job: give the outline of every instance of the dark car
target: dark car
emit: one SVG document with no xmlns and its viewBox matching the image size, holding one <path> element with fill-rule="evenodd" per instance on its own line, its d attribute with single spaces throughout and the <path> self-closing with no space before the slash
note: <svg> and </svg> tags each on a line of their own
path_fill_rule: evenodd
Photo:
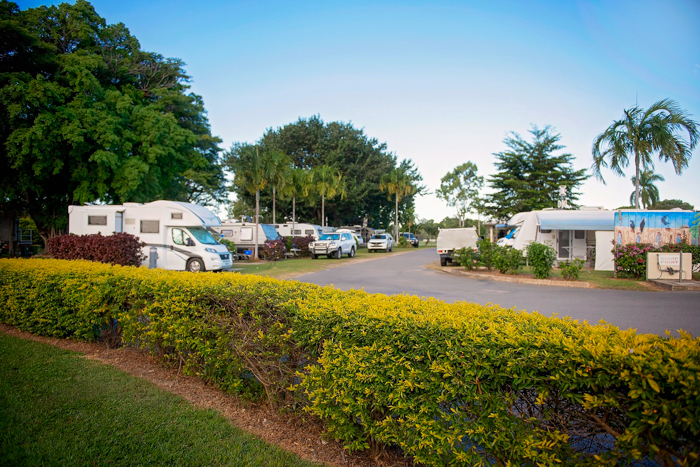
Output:
<svg viewBox="0 0 700 467">
<path fill-rule="evenodd" d="M 418 247 L 419 245 L 419 241 L 417 237 L 412 233 L 408 232 L 401 232 L 399 235 L 403 237 L 414 247 Z"/>
</svg>

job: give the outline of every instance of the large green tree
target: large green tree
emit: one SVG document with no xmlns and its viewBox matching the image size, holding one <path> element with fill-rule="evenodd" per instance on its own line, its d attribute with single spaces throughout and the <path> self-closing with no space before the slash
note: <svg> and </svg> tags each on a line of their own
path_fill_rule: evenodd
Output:
<svg viewBox="0 0 700 467">
<path fill-rule="evenodd" d="M 631 158 L 635 169 L 635 208 L 640 209 L 640 193 L 641 171 L 654 169 L 654 156 L 658 155 L 660 161 L 671 162 L 677 174 L 681 174 L 683 169 L 687 167 L 700 135 L 695 121 L 671 99 L 665 99 L 655 103 L 646 110 L 637 106 L 625 111 L 622 119 L 614 121 L 604 132 L 597 136 L 593 144 L 593 173 L 600 180 L 604 182 L 600 169 L 609 167 L 616 175 L 624 175 L 623 169 L 628 168 Z M 688 139 L 683 139 L 683 133 L 687 133 Z"/>
<path fill-rule="evenodd" d="M 498 172 L 489 178 L 488 183 L 495 192 L 487 196 L 488 203 L 485 212 L 497 219 L 505 219 L 517 213 L 557 207 L 560 196 L 560 186 L 567 187 L 565 199 L 570 206 L 575 206 L 574 201 L 578 199 L 577 189 L 588 177 L 585 169 L 575 170 L 572 165 L 573 156 L 568 153 L 554 154 L 565 147 L 559 143 L 561 136 L 553 132 L 550 126 L 541 129 L 534 125 L 530 131 L 532 142 L 524 140 L 519 134 L 512 132 L 504 140 L 508 150 L 493 154 L 498 160 L 495 164 Z"/>
<path fill-rule="evenodd" d="M 399 203 L 404 197 L 411 196 L 424 190 L 419 184 L 422 179 L 413 169 L 412 161 L 404 161 L 396 168 L 381 176 L 379 187 L 381 191 L 387 193 L 389 199 L 394 199 L 395 203 L 394 212 L 395 216 L 394 223 L 394 238 L 398 241 L 399 225 Z"/>
<path fill-rule="evenodd" d="M 345 198 L 337 197 L 324 202 L 325 216 L 334 226 L 360 224 L 367 218 L 368 226 L 377 227 L 389 225 L 393 216 L 393 205 L 379 189 L 380 177 L 398 166 L 396 157 L 387 151 L 386 145 L 364 134 L 363 130 L 354 128 L 350 123 L 335 122 L 325 123 L 318 115 L 308 118 L 301 118 L 295 122 L 276 129 L 268 129 L 258 142 L 262 151 L 279 150 L 291 157 L 291 167 L 309 171 L 315 167 L 324 165 L 336 168 L 341 172 L 347 192 Z M 297 196 L 295 200 L 298 220 L 322 224 L 321 203 L 311 194 L 307 196 Z M 272 191 L 269 187 L 261 192 L 260 205 L 270 210 L 272 204 Z M 289 216 L 292 210 L 292 200 L 278 200 L 278 210 Z M 402 199 L 400 209 L 405 209 L 414 204 L 414 196 L 407 196 Z M 235 192 L 240 199 L 252 199 L 252 195 L 240 189 Z"/>
<path fill-rule="evenodd" d="M 691 210 L 695 210 L 695 207 L 691 204 L 687 202 L 681 200 L 675 199 L 667 199 L 659 201 L 652 204 L 648 209 L 655 210 L 669 210 L 674 209 Z"/>
<path fill-rule="evenodd" d="M 480 192 L 483 187 L 484 180 L 483 176 L 479 176 L 477 166 L 472 162 L 469 161 L 460 165 L 442 177 L 440 186 L 435 192 L 436 196 L 446 201 L 448 205 L 457 209 L 458 218 L 460 219 L 460 226 L 464 227 L 464 221 L 468 212 L 472 209 L 477 201 Z"/>
<path fill-rule="evenodd" d="M 49 238 L 67 227 L 67 205 L 98 201 L 110 203 L 145 202 L 160 198 L 212 203 L 222 197 L 224 178 L 219 162 L 218 138 L 212 136 L 201 97 L 188 92 L 189 79 L 180 60 L 141 50 L 138 42 L 123 24 L 108 25 L 87 1 L 78 0 L 73 4 L 63 3 L 57 6 L 43 6 L 22 11 L 14 3 L 0 2 L 0 94 L 0 203 L 4 211 L 27 212 L 35 222 L 42 237 Z"/>
</svg>

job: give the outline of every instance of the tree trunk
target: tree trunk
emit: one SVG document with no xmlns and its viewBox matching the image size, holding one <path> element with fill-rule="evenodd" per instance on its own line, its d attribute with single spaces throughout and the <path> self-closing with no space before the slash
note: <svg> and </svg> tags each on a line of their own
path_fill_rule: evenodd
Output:
<svg viewBox="0 0 700 467">
<path fill-rule="evenodd" d="M 291 236 L 294 237 L 295 224 L 296 220 L 295 213 L 295 196 L 293 196 L 293 206 L 292 225 L 292 229 Z"/>
<path fill-rule="evenodd" d="M 276 224 L 276 188 L 277 187 L 273 186 L 273 219 L 272 221 L 273 225 Z"/>
<path fill-rule="evenodd" d="M 637 150 L 635 153 L 635 169 L 636 173 L 635 182 L 635 209 L 639 209 L 640 182 L 639 156 Z"/>
<path fill-rule="evenodd" d="M 259 232 L 258 234 L 259 228 L 259 190 L 256 190 L 256 199 L 255 222 L 255 227 L 254 243 L 255 241 L 254 250 L 254 256 L 253 261 L 258 261 L 258 246 Z"/>
<path fill-rule="evenodd" d="M 322 208 L 321 212 L 322 222 L 322 227 L 325 227 L 325 205 L 324 207 L 325 201 L 325 195 L 322 195 Z"/>
<path fill-rule="evenodd" d="M 395 196 L 395 236 L 394 240 L 398 242 L 398 193 L 396 193 Z"/>
</svg>

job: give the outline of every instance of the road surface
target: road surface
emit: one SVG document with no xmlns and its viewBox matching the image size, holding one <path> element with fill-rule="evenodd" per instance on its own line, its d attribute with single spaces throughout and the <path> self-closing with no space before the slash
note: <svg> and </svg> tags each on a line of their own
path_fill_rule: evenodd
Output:
<svg viewBox="0 0 700 467">
<path fill-rule="evenodd" d="M 438 257 L 435 249 L 421 249 L 365 262 L 348 261 L 345 265 L 301 276 L 297 280 L 323 285 L 333 285 L 341 290 L 362 289 L 371 293 L 396 294 L 405 293 L 426 297 L 435 297 L 447 302 L 464 301 L 483 304 L 492 303 L 508 308 L 513 307 L 550 316 L 555 313 L 594 324 L 602 320 L 624 329 L 633 328 L 642 333 L 652 333 L 664 336 L 667 329 L 677 336 L 677 330 L 681 329 L 689 332 L 695 337 L 700 336 L 700 292 L 686 291 L 679 292 L 629 291 L 559 287 L 491 281 L 487 279 L 474 279 L 430 269 L 426 266 L 437 261 Z"/>
</svg>

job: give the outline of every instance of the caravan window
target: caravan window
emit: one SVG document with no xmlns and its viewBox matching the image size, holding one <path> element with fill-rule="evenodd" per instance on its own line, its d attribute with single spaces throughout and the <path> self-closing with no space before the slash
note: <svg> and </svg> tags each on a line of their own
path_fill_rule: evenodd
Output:
<svg viewBox="0 0 700 467">
<path fill-rule="evenodd" d="M 293 230 L 292 234 L 295 235 L 301 235 L 302 231 L 300 230 Z"/>
<path fill-rule="evenodd" d="M 305 230 L 305 234 L 308 236 L 313 236 L 314 234 L 314 230 L 312 229 L 308 230 Z"/>
<path fill-rule="evenodd" d="M 140 224 L 140 232 L 143 233 L 159 233 L 159 221 L 155 220 L 142 220 Z"/>
<path fill-rule="evenodd" d="M 103 216 L 89 215 L 88 218 L 88 225 L 97 225 L 106 226 L 107 224 L 107 215 Z"/>
<path fill-rule="evenodd" d="M 231 230 L 221 230 L 221 235 L 225 237 L 233 237 L 233 231 Z"/>
</svg>

